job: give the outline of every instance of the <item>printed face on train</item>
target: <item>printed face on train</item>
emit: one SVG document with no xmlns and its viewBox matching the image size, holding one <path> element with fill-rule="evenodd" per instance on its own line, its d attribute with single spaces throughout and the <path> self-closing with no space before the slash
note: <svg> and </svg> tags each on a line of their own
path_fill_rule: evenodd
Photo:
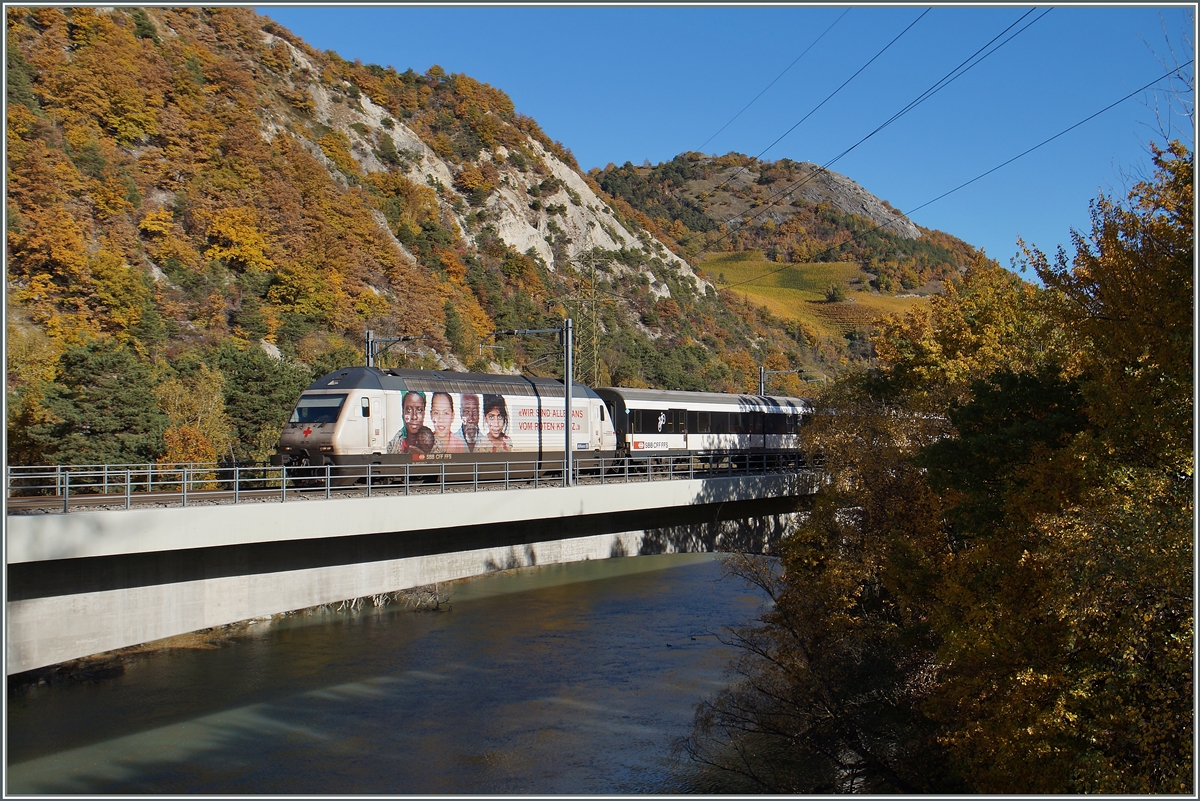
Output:
<svg viewBox="0 0 1200 801">
<path fill-rule="evenodd" d="M 461 402 L 461 418 L 463 422 L 465 431 L 477 431 L 480 418 L 480 401 L 477 395 L 470 394 L 462 395 Z"/>
<path fill-rule="evenodd" d="M 503 413 L 499 407 L 494 407 L 489 410 L 485 416 L 485 420 L 489 430 L 489 435 L 494 439 L 501 439 L 504 435 L 504 430 L 506 421 Z"/>
<path fill-rule="evenodd" d="M 439 438 L 444 440 L 448 438 L 453 421 L 454 414 L 452 398 L 447 393 L 434 393 L 431 403 L 430 414 L 433 430 Z"/>
<path fill-rule="evenodd" d="M 463 395 L 462 400 L 462 432 L 472 443 L 479 434 L 479 395 Z"/>
<path fill-rule="evenodd" d="M 403 399 L 403 416 L 405 424 L 409 431 L 414 431 L 423 425 L 425 413 L 425 400 L 422 394 L 418 392 L 408 392 Z"/>
</svg>

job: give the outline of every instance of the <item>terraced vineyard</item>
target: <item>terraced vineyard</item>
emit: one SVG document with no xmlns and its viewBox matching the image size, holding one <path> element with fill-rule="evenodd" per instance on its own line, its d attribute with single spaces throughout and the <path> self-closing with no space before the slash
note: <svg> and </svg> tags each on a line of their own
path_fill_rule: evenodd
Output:
<svg viewBox="0 0 1200 801">
<path fill-rule="evenodd" d="M 852 330 L 870 327 L 877 320 L 888 314 L 902 313 L 926 301 L 923 297 L 883 295 L 869 290 L 871 276 L 856 263 L 828 263 L 782 264 L 768 260 L 758 250 L 712 256 L 700 265 L 706 277 L 721 287 L 740 294 L 784 319 L 794 320 L 810 327 L 823 336 L 842 336 Z M 827 303 L 826 290 L 832 284 L 841 284 L 846 291 L 846 301 Z"/>
</svg>

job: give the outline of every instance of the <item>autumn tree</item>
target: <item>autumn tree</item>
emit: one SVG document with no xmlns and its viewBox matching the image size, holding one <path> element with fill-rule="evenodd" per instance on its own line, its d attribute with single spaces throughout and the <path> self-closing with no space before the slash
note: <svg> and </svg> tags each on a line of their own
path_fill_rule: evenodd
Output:
<svg viewBox="0 0 1200 801">
<path fill-rule="evenodd" d="M 747 562 L 734 568 L 769 592 L 773 605 L 760 623 L 733 635 L 745 655 L 736 667 L 742 680 L 701 708 L 686 749 L 702 763 L 729 771 L 761 789 L 1022 793 L 1193 793 L 1194 664 L 1192 397 L 1192 154 L 1178 143 L 1155 153 L 1155 176 L 1135 186 L 1123 204 L 1103 197 L 1094 204 L 1091 236 L 1074 235 L 1076 254 L 1049 259 L 1031 247 L 1025 253 L 1047 288 L 1041 290 L 980 261 L 927 310 L 889 321 L 876 339 L 880 371 L 844 377 L 825 392 L 805 445 L 825 456 L 829 481 L 779 553 L 777 574 Z"/>
</svg>

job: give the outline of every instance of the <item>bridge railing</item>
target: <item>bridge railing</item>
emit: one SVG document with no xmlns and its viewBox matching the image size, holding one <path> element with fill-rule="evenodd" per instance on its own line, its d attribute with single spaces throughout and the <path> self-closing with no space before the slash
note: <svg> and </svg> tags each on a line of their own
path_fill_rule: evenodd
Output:
<svg viewBox="0 0 1200 801">
<path fill-rule="evenodd" d="M 303 467 L 190 463 L 183 464 L 8 466 L 6 472 L 6 496 L 8 512 L 69 512 L 72 508 L 129 509 L 136 505 L 178 506 L 222 504 L 383 495 L 388 496 L 562 486 L 563 460 L 515 460 L 499 462 L 420 461 L 413 464 Z M 756 453 L 736 451 L 704 454 L 660 454 L 615 458 L 576 456 L 572 466 L 573 483 L 580 485 L 655 481 L 798 472 L 809 467 L 800 453 Z"/>
</svg>

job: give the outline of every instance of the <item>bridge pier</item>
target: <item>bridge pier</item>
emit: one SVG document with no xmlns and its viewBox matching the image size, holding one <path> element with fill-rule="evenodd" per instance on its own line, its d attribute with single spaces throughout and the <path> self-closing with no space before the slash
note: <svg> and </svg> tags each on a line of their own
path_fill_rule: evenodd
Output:
<svg viewBox="0 0 1200 801">
<path fill-rule="evenodd" d="M 778 525 L 754 526 L 751 536 L 731 541 L 721 521 L 769 518 L 796 510 L 800 499 L 816 490 L 812 475 L 797 474 L 407 497 L 382 497 L 181 508 L 9 516 L 7 539 L 7 674 L 17 673 L 88 655 L 253 618 L 525 566 L 663 552 L 762 549 L 779 530 Z"/>
</svg>

